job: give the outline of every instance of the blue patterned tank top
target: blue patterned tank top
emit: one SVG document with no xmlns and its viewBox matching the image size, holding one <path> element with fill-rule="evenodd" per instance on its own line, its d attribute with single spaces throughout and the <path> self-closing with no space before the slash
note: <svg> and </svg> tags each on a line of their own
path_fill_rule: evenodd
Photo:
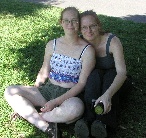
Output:
<svg viewBox="0 0 146 138">
<path fill-rule="evenodd" d="M 65 55 L 55 53 L 56 41 L 56 40 L 55 38 L 53 47 L 54 51 L 50 61 L 51 70 L 49 76 L 49 78 L 53 79 L 58 82 L 62 82 L 69 83 L 69 82 L 78 83 L 79 77 L 82 67 L 82 63 L 81 58 L 85 50 L 86 50 L 89 45 L 85 46 L 81 53 L 80 58 L 78 59 L 73 58 Z"/>
</svg>

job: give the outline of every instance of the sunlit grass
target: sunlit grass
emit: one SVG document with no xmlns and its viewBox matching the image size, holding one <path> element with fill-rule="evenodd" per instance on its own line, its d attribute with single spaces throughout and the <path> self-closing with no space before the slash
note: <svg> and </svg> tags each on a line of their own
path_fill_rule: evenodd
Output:
<svg viewBox="0 0 146 138">
<path fill-rule="evenodd" d="M 17 120 L 11 123 L 10 116 L 13 111 L 8 105 L 3 96 L 4 90 L 6 86 L 13 84 L 33 85 L 36 78 L 37 73 L 41 66 L 43 58 L 45 45 L 50 40 L 59 37 L 63 34 L 63 30 L 59 25 L 58 21 L 61 9 L 56 7 L 44 6 L 37 4 L 33 4 L 21 2 L 17 0 L 1 0 L 0 3 L 0 80 L 1 84 L 0 91 L 0 137 L 5 138 L 18 138 L 22 137 L 29 138 L 41 138 L 48 137 L 44 133 L 31 125 L 24 120 Z M 145 66 L 146 60 L 145 56 L 146 54 L 146 25 L 139 23 L 134 23 L 130 21 L 126 21 L 116 18 L 99 15 L 105 29 L 117 35 L 120 39 L 123 45 L 124 49 L 128 73 L 133 76 L 133 80 L 135 88 L 132 92 L 128 94 L 128 100 L 126 99 L 124 104 L 122 104 L 120 118 L 119 122 L 122 127 L 118 130 L 116 134 L 110 137 L 117 138 L 137 138 L 146 137 L 146 120 L 145 116 L 146 112 L 145 108 L 146 100 L 146 70 Z"/>
</svg>

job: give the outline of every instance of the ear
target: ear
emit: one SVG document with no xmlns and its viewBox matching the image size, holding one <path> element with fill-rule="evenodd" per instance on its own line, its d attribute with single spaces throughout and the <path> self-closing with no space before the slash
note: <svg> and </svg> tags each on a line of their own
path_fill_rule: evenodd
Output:
<svg viewBox="0 0 146 138">
<path fill-rule="evenodd" d="M 58 21 L 61 26 L 62 24 L 62 20 L 60 20 Z"/>
<path fill-rule="evenodd" d="M 102 30 L 101 27 L 98 27 L 99 34 Z"/>
</svg>

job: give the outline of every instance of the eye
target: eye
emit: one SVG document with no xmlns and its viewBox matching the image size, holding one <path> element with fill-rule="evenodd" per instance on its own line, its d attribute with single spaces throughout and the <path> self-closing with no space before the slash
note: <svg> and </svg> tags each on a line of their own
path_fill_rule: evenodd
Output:
<svg viewBox="0 0 146 138">
<path fill-rule="evenodd" d="M 72 23 L 78 23 L 78 21 L 76 20 L 72 20 Z"/>
<path fill-rule="evenodd" d="M 97 26 L 98 25 L 94 24 L 90 26 L 91 29 L 95 29 Z"/>
<path fill-rule="evenodd" d="M 86 26 L 81 27 L 82 30 L 87 30 L 89 28 Z"/>
<path fill-rule="evenodd" d="M 65 23 L 69 23 L 69 20 L 65 19 L 62 21 Z"/>
</svg>

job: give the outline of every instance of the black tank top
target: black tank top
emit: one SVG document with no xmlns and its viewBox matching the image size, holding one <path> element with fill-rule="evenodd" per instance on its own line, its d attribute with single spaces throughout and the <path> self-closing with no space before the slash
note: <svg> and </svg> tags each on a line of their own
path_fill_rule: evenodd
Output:
<svg viewBox="0 0 146 138">
<path fill-rule="evenodd" d="M 109 48 L 111 40 L 115 35 L 111 34 L 108 39 L 107 41 L 106 48 L 106 56 L 104 57 L 97 57 L 96 60 L 96 69 L 108 69 L 115 68 L 115 64 L 114 60 L 113 55 L 109 53 Z"/>
</svg>

